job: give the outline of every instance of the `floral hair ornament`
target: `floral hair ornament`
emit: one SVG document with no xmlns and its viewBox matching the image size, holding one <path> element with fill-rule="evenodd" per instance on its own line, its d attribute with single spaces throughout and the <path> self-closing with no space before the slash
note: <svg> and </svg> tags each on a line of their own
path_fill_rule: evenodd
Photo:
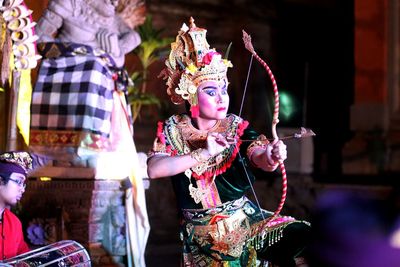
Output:
<svg viewBox="0 0 400 267">
<path fill-rule="evenodd" d="M 207 30 L 196 26 L 191 16 L 189 28 L 184 22 L 175 40 L 171 45 L 171 50 L 168 58 L 165 62 L 166 67 L 159 75 L 166 79 L 167 93 L 170 97 L 172 102 L 177 105 L 181 104 L 185 101 L 189 101 L 191 114 L 193 118 L 199 117 L 199 111 L 197 91 L 198 86 L 202 83 L 209 80 L 216 81 L 220 81 L 226 79 L 226 75 L 228 67 L 232 67 L 232 63 L 228 59 L 223 59 L 219 53 L 214 49 L 211 50 L 206 38 L 206 34 Z"/>
</svg>

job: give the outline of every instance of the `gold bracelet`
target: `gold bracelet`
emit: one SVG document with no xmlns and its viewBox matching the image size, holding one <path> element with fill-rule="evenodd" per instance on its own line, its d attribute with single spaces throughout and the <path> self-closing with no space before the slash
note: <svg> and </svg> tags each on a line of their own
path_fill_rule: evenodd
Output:
<svg viewBox="0 0 400 267">
<path fill-rule="evenodd" d="M 199 148 L 199 149 L 194 150 L 190 152 L 190 156 L 198 162 L 200 163 L 204 163 L 204 162 L 208 161 L 209 157 L 205 157 L 202 153 L 203 149 L 204 150 L 203 148 Z"/>
<path fill-rule="evenodd" d="M 257 149 L 261 149 L 265 150 L 267 145 L 269 142 L 265 135 L 259 135 L 248 147 L 246 152 L 249 159 L 251 159 L 253 152 Z"/>
</svg>

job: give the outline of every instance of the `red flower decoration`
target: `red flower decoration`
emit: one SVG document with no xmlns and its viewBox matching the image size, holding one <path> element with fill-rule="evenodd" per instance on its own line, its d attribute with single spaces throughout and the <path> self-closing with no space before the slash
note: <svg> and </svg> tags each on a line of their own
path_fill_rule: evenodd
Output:
<svg viewBox="0 0 400 267">
<path fill-rule="evenodd" d="M 214 55 L 221 55 L 217 52 L 215 51 L 211 51 L 209 52 L 203 57 L 202 62 L 203 64 L 208 65 L 210 64 Z"/>
<path fill-rule="evenodd" d="M 198 118 L 199 116 L 199 106 L 197 105 L 192 105 L 190 109 L 192 118 Z"/>
</svg>

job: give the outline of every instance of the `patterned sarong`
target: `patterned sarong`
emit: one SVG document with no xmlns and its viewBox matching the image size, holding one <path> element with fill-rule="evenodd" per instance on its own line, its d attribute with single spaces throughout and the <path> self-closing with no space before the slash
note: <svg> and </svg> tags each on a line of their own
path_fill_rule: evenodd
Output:
<svg viewBox="0 0 400 267">
<path fill-rule="evenodd" d="M 82 147 L 98 150 L 106 150 L 109 146 L 109 138 L 111 130 L 111 116 L 113 108 L 113 93 L 116 88 L 121 71 L 115 68 L 114 62 L 107 54 L 100 50 L 95 50 L 88 46 L 79 44 L 53 43 L 41 43 L 38 48 L 43 57 L 32 97 L 31 116 L 31 130 L 30 145 L 34 148 L 42 148 L 51 147 L 60 149 Z M 118 86 L 118 89 L 126 89 L 126 86 Z"/>
</svg>

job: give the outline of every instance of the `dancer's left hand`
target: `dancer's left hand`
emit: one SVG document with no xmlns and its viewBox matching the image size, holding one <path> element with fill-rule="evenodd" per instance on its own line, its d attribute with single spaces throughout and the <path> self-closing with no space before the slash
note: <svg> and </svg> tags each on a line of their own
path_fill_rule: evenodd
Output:
<svg viewBox="0 0 400 267">
<path fill-rule="evenodd" d="M 266 150 L 268 163 L 272 166 L 273 166 L 287 159 L 287 146 L 280 140 L 275 140 L 273 141 L 267 145 L 267 149 Z"/>
</svg>

